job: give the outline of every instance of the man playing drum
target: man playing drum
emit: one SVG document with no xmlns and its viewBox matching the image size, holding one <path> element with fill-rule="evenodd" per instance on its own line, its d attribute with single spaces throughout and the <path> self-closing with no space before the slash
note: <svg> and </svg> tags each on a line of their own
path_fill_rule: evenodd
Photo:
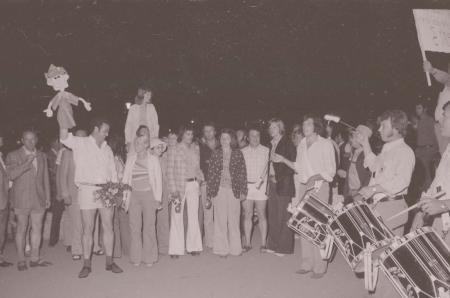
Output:
<svg viewBox="0 0 450 298">
<path fill-rule="evenodd" d="M 381 121 L 379 131 L 384 144 L 381 152 L 378 156 L 373 153 L 367 136 L 359 135 L 359 140 L 364 148 L 365 160 L 365 166 L 369 168 L 373 174 L 373 176 L 368 186 L 362 188 L 359 192 L 366 200 L 378 193 L 384 193 L 389 197 L 373 203 L 373 209 L 385 220 L 403 210 L 407 208 L 405 198 L 415 164 L 415 160 L 414 151 L 403 141 L 407 130 L 408 120 L 407 116 L 402 110 L 388 110 L 380 116 Z M 395 291 L 383 275 L 382 275 L 375 293 L 377 297 L 396 297 Z M 391 221 L 385 223 L 395 235 L 402 236 L 407 219 L 407 213 Z"/>
</svg>

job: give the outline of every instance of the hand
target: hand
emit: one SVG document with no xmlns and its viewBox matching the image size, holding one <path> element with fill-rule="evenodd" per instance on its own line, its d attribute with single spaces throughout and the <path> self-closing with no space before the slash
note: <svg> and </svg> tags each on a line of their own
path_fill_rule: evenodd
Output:
<svg viewBox="0 0 450 298">
<path fill-rule="evenodd" d="M 53 110 L 52 112 L 51 108 L 49 108 L 43 111 L 46 115 L 46 116 L 50 118 L 51 117 L 53 116 Z"/>
<path fill-rule="evenodd" d="M 84 106 L 87 111 L 91 111 L 92 110 L 91 103 L 87 102 L 86 103 L 85 101 Z"/>
<path fill-rule="evenodd" d="M 29 164 L 28 165 L 32 163 L 36 157 L 36 155 L 34 154 L 29 154 L 31 155 L 27 155 L 25 160 L 25 164 Z"/>
<path fill-rule="evenodd" d="M 62 196 L 62 200 L 63 200 L 65 205 L 71 205 L 72 203 L 72 199 L 70 195 L 62 195 L 61 198 Z"/>
<path fill-rule="evenodd" d="M 271 161 L 275 163 L 280 163 L 284 162 L 284 157 L 283 157 L 280 155 L 276 153 L 273 153 L 271 156 Z"/>
<path fill-rule="evenodd" d="M 337 171 L 337 175 L 341 178 L 346 178 L 347 174 L 348 173 L 344 170 L 340 169 Z"/>
<path fill-rule="evenodd" d="M 371 187 L 367 186 L 360 189 L 359 194 L 366 199 L 368 199 L 372 197 L 375 194 L 374 187 Z"/>
<path fill-rule="evenodd" d="M 443 202 L 435 199 L 424 199 L 426 200 L 421 200 L 422 204 L 421 205 L 421 210 L 425 213 L 431 215 L 431 216 L 440 214 L 448 211 L 449 207 Z"/>
<path fill-rule="evenodd" d="M 419 211 L 415 216 L 411 227 L 411 231 L 413 231 L 423 226 L 424 224 L 424 213 Z"/>
<path fill-rule="evenodd" d="M 425 72 L 431 72 L 433 70 L 433 66 L 432 65 L 429 61 L 425 60 L 423 63 L 423 68 Z"/>
<path fill-rule="evenodd" d="M 157 210 L 162 210 L 163 209 L 162 202 L 157 201 Z"/>
</svg>

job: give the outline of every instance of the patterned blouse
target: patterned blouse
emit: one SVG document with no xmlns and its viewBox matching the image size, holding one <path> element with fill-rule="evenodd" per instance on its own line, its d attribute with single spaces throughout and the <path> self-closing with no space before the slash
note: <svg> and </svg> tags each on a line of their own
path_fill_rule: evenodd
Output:
<svg viewBox="0 0 450 298">
<path fill-rule="evenodd" d="M 244 157 L 240 149 L 237 149 L 232 151 L 230 159 L 229 169 L 229 173 L 231 177 L 231 185 L 233 193 L 236 198 L 240 198 L 242 195 L 247 196 L 248 189 L 247 188 L 247 178 L 246 167 Z M 207 195 L 212 198 L 217 196 L 221 182 L 222 175 L 223 169 L 223 153 L 222 149 L 216 149 L 213 153 L 209 163 L 207 184 Z"/>
</svg>

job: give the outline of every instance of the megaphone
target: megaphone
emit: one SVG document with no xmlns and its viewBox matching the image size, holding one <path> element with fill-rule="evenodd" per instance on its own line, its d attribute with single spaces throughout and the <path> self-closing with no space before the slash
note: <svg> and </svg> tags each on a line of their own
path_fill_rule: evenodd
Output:
<svg viewBox="0 0 450 298">
<path fill-rule="evenodd" d="M 342 121 L 341 117 L 335 115 L 327 114 L 323 116 L 325 120 L 337 123 L 339 123 L 353 130 L 356 130 L 356 128 L 349 124 L 343 121 Z"/>
</svg>

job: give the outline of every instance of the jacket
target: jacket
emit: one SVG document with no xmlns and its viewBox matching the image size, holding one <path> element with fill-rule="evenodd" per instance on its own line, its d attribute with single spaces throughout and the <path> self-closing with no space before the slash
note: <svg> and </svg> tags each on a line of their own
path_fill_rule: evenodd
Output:
<svg viewBox="0 0 450 298">
<path fill-rule="evenodd" d="M 232 189 L 235 198 L 239 199 L 242 195 L 246 197 L 248 192 L 247 185 L 247 175 L 245 162 L 243 154 L 240 149 L 236 149 L 231 152 L 230 164 L 229 166 L 231 179 Z M 211 198 L 216 197 L 219 191 L 220 183 L 223 167 L 223 153 L 222 149 L 218 149 L 213 152 L 209 164 L 207 179 L 207 196 Z"/>
<path fill-rule="evenodd" d="M 364 167 L 364 161 L 365 157 L 364 152 L 361 152 L 357 158 L 355 162 L 356 170 L 357 171 L 361 186 L 361 188 L 366 186 L 369 184 L 371 177 L 371 173 L 369 169 Z M 344 197 L 349 199 L 350 195 L 349 178 L 349 172 L 350 166 L 352 162 L 350 158 L 350 161 L 347 166 L 346 170 L 347 174 L 345 180 L 344 188 L 344 192 L 343 193 Z"/>
<path fill-rule="evenodd" d="M 154 156 L 147 152 L 147 165 L 149 173 L 148 178 L 149 176 L 149 181 L 155 200 L 161 202 L 162 200 L 162 175 L 160 163 L 158 158 Z M 136 153 L 129 155 L 126 162 L 123 176 L 122 183 L 126 184 L 131 185 L 132 179 L 133 168 L 136 162 L 137 158 L 137 154 Z M 126 195 L 125 199 L 128 200 L 130 193 L 126 191 Z"/>
<path fill-rule="evenodd" d="M 6 209 L 8 202 L 9 181 L 6 170 L 0 163 L 0 210 Z M 0 154 L 0 159 L 1 157 L 1 152 Z"/>
<path fill-rule="evenodd" d="M 276 188 L 277 194 L 281 196 L 286 196 L 295 197 L 294 170 L 289 167 L 283 163 L 273 163 L 273 167 L 275 172 Z M 275 153 L 279 154 L 290 161 L 295 162 L 296 160 L 297 150 L 291 140 L 287 137 L 283 136 L 280 140 L 276 148 Z M 270 151 L 272 148 L 272 142 L 270 145 Z"/>
<path fill-rule="evenodd" d="M 9 179 L 13 181 L 13 185 L 11 193 L 12 204 L 13 208 L 36 208 L 38 207 L 45 208 L 46 202 L 50 202 L 50 194 L 49 177 L 47 159 L 44 153 L 37 151 L 36 155 L 37 165 L 37 171 L 34 171 L 33 163 L 25 164 L 26 158 L 26 153 L 23 147 L 8 154 L 6 161 L 6 169 Z M 39 206 L 35 206 L 34 202 L 37 198 Z"/>
</svg>

